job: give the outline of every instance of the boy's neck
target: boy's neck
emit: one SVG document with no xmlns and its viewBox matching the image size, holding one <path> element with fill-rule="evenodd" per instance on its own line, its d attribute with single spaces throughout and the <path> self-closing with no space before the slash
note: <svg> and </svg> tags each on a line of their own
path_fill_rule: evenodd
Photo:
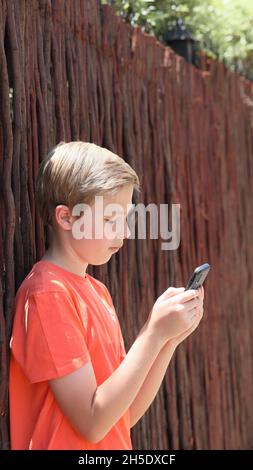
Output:
<svg viewBox="0 0 253 470">
<path fill-rule="evenodd" d="M 80 260 L 77 256 L 64 253 L 64 254 L 59 251 L 61 250 L 56 250 L 55 248 L 49 247 L 47 251 L 45 253 L 41 260 L 43 260 L 51 262 L 64 269 L 73 273 L 84 277 L 88 266 L 88 263 L 84 263 L 80 261 Z"/>
</svg>

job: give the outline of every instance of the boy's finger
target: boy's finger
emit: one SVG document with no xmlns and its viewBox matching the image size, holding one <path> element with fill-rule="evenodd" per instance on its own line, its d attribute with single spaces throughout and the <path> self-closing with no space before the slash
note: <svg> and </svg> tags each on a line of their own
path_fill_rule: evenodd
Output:
<svg viewBox="0 0 253 470">
<path fill-rule="evenodd" d="M 175 300 L 176 303 L 184 303 L 188 301 L 194 299 L 192 298 L 198 297 L 198 293 L 197 290 L 193 289 L 188 289 L 190 290 L 184 290 L 184 292 L 179 293 L 173 296 L 173 304 Z"/>
<path fill-rule="evenodd" d="M 161 300 L 171 298 L 171 297 L 176 295 L 184 291 L 184 287 L 180 288 L 170 287 L 162 293 L 160 297 Z"/>
<path fill-rule="evenodd" d="M 198 289 L 201 300 L 203 301 L 204 297 L 204 289 L 202 285 L 199 289 Z"/>
<path fill-rule="evenodd" d="M 193 299 L 187 301 L 184 306 L 187 311 L 190 312 L 193 310 L 199 309 L 200 306 L 199 301 L 197 298 L 193 298 Z"/>
</svg>

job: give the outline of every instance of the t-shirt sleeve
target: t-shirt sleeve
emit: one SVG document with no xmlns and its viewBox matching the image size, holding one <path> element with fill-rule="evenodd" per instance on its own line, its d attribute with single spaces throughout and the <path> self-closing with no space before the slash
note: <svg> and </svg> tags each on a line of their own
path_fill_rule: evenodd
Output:
<svg viewBox="0 0 253 470">
<path fill-rule="evenodd" d="M 44 292 L 30 295 L 27 300 L 25 307 L 25 337 L 24 372 L 30 382 L 39 382 L 59 377 L 67 374 L 83 366 L 87 361 L 91 361 L 85 335 L 86 333 L 84 325 L 76 310 L 71 298 L 66 292 Z"/>
</svg>

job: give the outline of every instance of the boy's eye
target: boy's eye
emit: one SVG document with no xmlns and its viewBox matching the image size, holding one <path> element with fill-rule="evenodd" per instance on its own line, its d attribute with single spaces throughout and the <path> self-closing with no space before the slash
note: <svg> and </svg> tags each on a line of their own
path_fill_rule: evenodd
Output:
<svg viewBox="0 0 253 470">
<path fill-rule="evenodd" d="M 108 222 L 112 224 L 116 222 L 116 220 L 107 219 L 103 219 L 106 221 L 104 222 Z"/>
<path fill-rule="evenodd" d="M 137 215 L 136 213 L 132 213 L 127 219 L 126 217 L 126 221 L 128 221 L 128 222 L 134 218 L 134 224 L 138 223 L 137 222 Z M 114 222 L 118 222 L 116 221 L 120 219 L 109 219 L 105 218 L 105 220 L 104 218 L 105 222 L 109 222 L 111 224 L 116 223 Z"/>
</svg>

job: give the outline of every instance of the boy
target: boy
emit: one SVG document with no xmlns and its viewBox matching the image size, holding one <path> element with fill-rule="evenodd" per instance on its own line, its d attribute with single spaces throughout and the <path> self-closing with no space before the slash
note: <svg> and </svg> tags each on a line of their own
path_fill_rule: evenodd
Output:
<svg viewBox="0 0 253 470">
<path fill-rule="evenodd" d="M 129 236 L 126 218 L 128 214 L 126 209 L 131 203 L 133 190 L 139 188 L 139 180 L 135 172 L 123 159 L 109 151 L 94 144 L 78 142 L 60 142 L 41 163 L 37 183 L 36 192 L 39 210 L 44 223 L 50 225 L 51 237 L 48 249 L 43 257 L 33 267 L 17 291 L 12 334 L 9 389 L 10 395 L 10 415 L 11 449 L 38 449 L 42 450 L 65 449 L 132 449 L 130 429 L 143 415 L 155 397 L 175 349 L 198 325 L 203 314 L 203 288 L 199 291 L 169 288 L 156 301 L 141 331 L 127 354 L 125 350 L 120 326 L 109 291 L 105 285 L 86 272 L 88 264 L 99 265 L 106 263 L 123 244 L 123 240 Z M 116 223 L 116 219 L 102 211 L 103 237 L 96 237 L 94 220 L 102 213 L 95 209 L 94 199 L 98 195 L 103 196 L 104 207 L 116 203 L 121 210 Z M 82 218 L 76 209 L 82 202 L 90 208 L 91 219 Z M 118 228 L 112 237 L 108 235 L 108 227 L 117 224 Z M 86 231 L 91 230 L 91 237 L 82 235 L 80 220 Z"/>
</svg>

